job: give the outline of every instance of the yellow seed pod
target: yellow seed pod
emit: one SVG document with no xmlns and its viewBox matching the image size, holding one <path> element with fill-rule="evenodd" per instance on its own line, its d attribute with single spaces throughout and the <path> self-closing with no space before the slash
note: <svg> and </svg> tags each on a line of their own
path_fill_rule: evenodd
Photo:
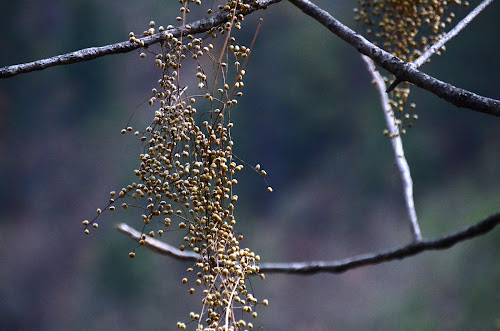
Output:
<svg viewBox="0 0 500 331">
<path fill-rule="evenodd" d="M 87 220 L 85 220 L 81 223 L 85 226 L 88 226 L 89 225 L 89 221 Z"/>
<path fill-rule="evenodd" d="M 273 192 L 272 186 L 271 188 L 270 185 L 267 189 L 269 192 Z"/>
<path fill-rule="evenodd" d="M 135 256 L 135 252 L 130 252 L 129 255 L 130 258 L 134 258 Z"/>
<path fill-rule="evenodd" d="M 85 228 L 84 233 L 88 235 L 90 233 L 88 229 L 86 229 Z"/>
</svg>

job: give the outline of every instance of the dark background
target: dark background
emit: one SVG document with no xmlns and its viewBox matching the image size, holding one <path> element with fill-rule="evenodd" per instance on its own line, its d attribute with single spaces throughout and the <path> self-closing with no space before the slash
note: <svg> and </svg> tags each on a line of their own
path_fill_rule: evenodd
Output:
<svg viewBox="0 0 500 331">
<path fill-rule="evenodd" d="M 133 261 L 127 256 L 136 244 L 113 229 L 113 224 L 123 221 L 139 229 L 141 220 L 133 213 L 104 214 L 98 230 L 85 237 L 81 222 L 107 203 L 108 193 L 136 179 L 133 174 L 141 148 L 138 140 L 119 133 L 129 120 L 137 129 L 152 118 L 153 109 L 144 105 L 158 77 L 154 65 L 134 52 L 0 80 L 0 330 L 109 329 L 174 329 L 176 321 L 189 321 L 189 311 L 200 311 L 200 296 L 190 296 L 181 281 L 189 264 L 139 249 Z M 260 16 L 265 20 L 246 69 L 245 95 L 232 115 L 237 156 L 251 164 L 261 163 L 275 192 L 270 194 L 261 178 L 246 167 L 239 178 L 238 226 L 246 239 L 241 243 L 261 255 L 263 261 L 298 261 L 338 259 L 407 243 L 410 239 L 401 188 L 389 142 L 381 133 L 385 126 L 376 92 L 358 52 L 285 1 L 247 18 L 239 40 L 249 46 Z M 500 232 L 496 231 L 445 251 L 427 252 L 408 259 L 352 270 L 340 275 L 322 274 L 306 276 L 268 274 L 266 280 L 252 279 L 256 297 L 270 299 L 270 307 L 260 310 L 255 324 L 266 330 L 400 329 L 492 329 L 500 323 L 500 266 L 498 255 Z M 403 141 L 414 179 L 416 206 L 424 237 L 432 238 L 463 228 L 500 209 L 500 123 L 497 118 L 457 108 L 428 93 L 414 88 L 410 97 L 416 104 L 420 119 Z M 175 24 L 178 7 L 177 1 L 45 1 L 4 1 L 0 3 L 3 50 L 0 54 L 0 66 L 27 62 L 83 48 L 127 40 L 129 31 L 141 33 L 152 19 L 159 25 Z M 499 99 L 499 3 L 495 2 L 447 46 L 447 52 L 421 69 L 451 84 Z M 362 31 L 353 20 L 353 1 L 335 2 L 324 0 L 316 3 L 356 30 Z M 460 18 L 468 12 L 460 9 L 456 13 Z"/>
</svg>

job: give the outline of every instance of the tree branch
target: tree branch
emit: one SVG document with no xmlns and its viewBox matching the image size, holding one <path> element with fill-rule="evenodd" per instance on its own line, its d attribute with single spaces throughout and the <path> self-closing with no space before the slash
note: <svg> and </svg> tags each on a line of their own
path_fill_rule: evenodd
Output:
<svg viewBox="0 0 500 331">
<path fill-rule="evenodd" d="M 444 36 L 435 43 L 417 59 L 412 63 L 417 69 L 429 60 L 432 55 L 433 55 L 450 40 L 456 36 L 462 30 L 482 11 L 490 4 L 494 1 L 492 0 L 485 0 L 480 4 L 463 19 L 451 30 Z M 396 79 L 389 87 L 386 92 L 391 92 L 401 81 L 400 79 Z"/>
<path fill-rule="evenodd" d="M 422 240 L 422 236 L 418 221 L 414 204 L 413 191 L 413 183 L 409 166 L 404 154 L 404 150 L 399 128 L 394 121 L 394 114 L 389 103 L 389 99 L 387 93 L 385 92 L 386 86 L 382 77 L 376 69 L 373 60 L 362 54 L 362 58 L 366 64 L 379 93 L 381 104 L 395 157 L 395 161 L 398 168 L 403 185 L 406 207 L 410 221 L 410 228 L 413 240 L 415 242 Z"/>
<path fill-rule="evenodd" d="M 173 257 L 180 260 L 195 261 L 199 258 L 199 254 L 192 251 L 182 251 L 179 249 L 160 240 L 155 239 L 148 236 L 145 241 L 145 246 L 151 250 L 162 255 L 172 256 Z M 138 242 L 142 239 L 142 234 L 138 231 L 128 225 L 124 223 L 120 223 L 115 226 L 116 230 L 127 235 L 134 240 Z"/>
<path fill-rule="evenodd" d="M 409 82 L 442 98 L 458 107 L 467 108 L 479 112 L 495 116 L 500 116 L 500 101 L 478 95 L 469 91 L 453 86 L 450 84 L 443 82 L 417 70 L 414 65 L 405 62 L 374 45 L 360 35 L 338 21 L 327 12 L 307 0 L 288 0 L 305 13 L 323 25 L 343 40 L 353 46 L 361 53 L 369 57 L 380 66 L 395 75 L 397 79 Z"/>
<path fill-rule="evenodd" d="M 339 22 L 328 13 L 307 0 L 289 0 L 296 6 L 322 24 L 339 37 L 353 46 L 361 53 L 370 57 L 379 65 L 393 74 L 400 80 L 412 83 L 440 97 L 457 106 L 500 117 L 500 101 L 478 95 L 466 90 L 458 88 L 434 78 L 417 70 L 409 63 L 402 61 L 372 44 L 364 38 Z M 9 66 L 0 68 L 0 78 L 8 78 L 23 73 L 45 69 L 50 67 L 92 60 L 107 55 L 130 52 L 140 47 L 127 41 L 101 47 L 93 47 L 70 53 L 28 63 Z M 213 17 L 197 21 L 189 24 L 192 28 L 189 33 L 194 34 L 206 32 L 215 27 L 228 21 L 228 14 L 220 14 Z M 171 33 L 175 36 L 180 36 L 181 32 L 187 34 L 188 32 L 179 27 L 164 32 L 141 38 L 145 46 L 160 42 L 165 39 L 166 33 Z M 249 10 L 241 13 L 247 15 L 257 10 L 266 8 L 270 5 L 282 0 L 257 0 Z"/>
<path fill-rule="evenodd" d="M 92 47 L 61 55 L 28 63 L 8 66 L 0 68 L 0 78 L 8 78 L 19 74 L 46 69 L 55 66 L 64 65 L 93 60 L 108 55 L 126 53 L 141 48 L 138 44 L 127 41 L 100 47 Z M 149 36 L 136 39 L 143 40 L 145 48 L 146 47 L 164 40 L 168 32 L 175 37 L 179 37 L 181 33 L 185 35 L 190 34 L 196 34 L 206 32 L 213 28 L 221 25 L 228 21 L 230 17 L 228 13 L 223 13 L 218 15 L 187 24 L 192 28 L 188 31 L 179 26 L 175 28 Z M 260 0 L 253 3 L 257 5 L 252 6 L 246 11 L 238 11 L 237 14 L 247 15 L 261 9 L 266 9 L 269 5 L 282 1 L 280 0 Z"/>
<path fill-rule="evenodd" d="M 418 68 L 422 65 L 434 54 L 450 40 L 456 36 L 462 30 L 482 11 L 490 4 L 494 1 L 492 0 L 485 0 L 480 4 L 473 10 L 463 19 L 451 30 L 434 44 L 423 54 L 419 58 L 414 61 L 414 65 Z"/>
<path fill-rule="evenodd" d="M 446 249 L 460 242 L 479 236 L 483 235 L 493 230 L 500 222 L 500 212 L 488 217 L 471 226 L 452 234 L 429 240 L 422 240 L 418 242 L 382 251 L 360 255 L 342 260 L 328 261 L 297 262 L 285 263 L 264 263 L 260 264 L 260 272 L 271 273 L 283 273 L 309 275 L 322 272 L 333 273 L 342 273 L 349 270 L 363 266 L 377 264 L 390 261 L 403 259 L 430 250 L 439 250 Z M 158 240 L 148 237 L 146 240 L 146 247 L 160 254 L 174 257 L 178 259 L 185 260 L 196 261 L 199 256 L 193 252 L 182 252 L 176 248 Z M 136 241 L 141 240 L 141 233 L 132 228 L 126 224 L 122 223 L 115 226 L 117 230 L 127 235 Z"/>
</svg>

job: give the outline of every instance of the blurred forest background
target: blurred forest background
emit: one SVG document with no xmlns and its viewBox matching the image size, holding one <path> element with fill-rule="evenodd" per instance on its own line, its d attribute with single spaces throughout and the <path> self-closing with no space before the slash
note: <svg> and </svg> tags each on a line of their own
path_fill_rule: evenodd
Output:
<svg viewBox="0 0 500 331">
<path fill-rule="evenodd" d="M 99 228 L 86 237 L 80 224 L 107 203 L 109 193 L 132 181 L 141 148 L 138 138 L 119 134 L 129 121 L 137 130 L 152 119 L 154 109 L 145 104 L 159 76 L 152 62 L 140 60 L 138 51 L 0 80 L 0 181 L 4 187 L 0 192 L 0 330 L 33 330 L 80 329 L 95 330 L 174 329 L 176 321 L 188 321 L 189 312 L 200 308 L 200 296 L 190 296 L 181 281 L 189 264 L 139 249 L 133 261 L 127 255 L 137 244 L 114 230 L 113 225 L 123 221 L 139 229 L 141 221 L 133 211 L 102 215 Z M 275 192 L 267 193 L 265 182 L 248 167 L 239 175 L 237 215 L 238 227 L 245 236 L 242 246 L 252 248 L 266 262 L 332 260 L 408 243 L 410 237 L 401 189 L 389 141 L 381 135 L 385 125 L 376 91 L 358 53 L 286 1 L 245 18 L 246 28 L 239 39 L 249 46 L 260 16 L 265 20 L 247 67 L 244 95 L 233 114 L 236 155 L 251 164 L 261 163 Z M 256 324 L 266 330 L 433 329 L 493 329 L 500 324 L 500 230 L 442 251 L 425 253 L 403 260 L 352 270 L 340 275 L 326 274 L 304 276 L 268 274 L 266 280 L 252 279 L 257 298 L 269 298 L 270 306 L 259 310 Z M 500 121 L 496 118 L 457 108 L 428 93 L 414 88 L 410 96 L 421 119 L 403 140 L 414 180 L 416 206 L 424 237 L 431 238 L 458 230 L 500 210 Z M 32 61 L 84 48 L 127 40 L 130 30 L 140 34 L 152 19 L 159 25 L 177 24 L 178 1 L 148 1 L 47 0 L 43 1 L 2 1 L 0 27 L 5 48 L 0 54 L 0 66 Z M 495 2 L 448 45 L 446 53 L 421 69 L 447 82 L 485 96 L 500 98 L 500 43 L 500 3 Z M 354 1 L 317 1 L 318 5 L 355 30 L 362 32 L 353 19 Z M 462 9 L 455 12 L 460 19 L 469 11 Z"/>
</svg>

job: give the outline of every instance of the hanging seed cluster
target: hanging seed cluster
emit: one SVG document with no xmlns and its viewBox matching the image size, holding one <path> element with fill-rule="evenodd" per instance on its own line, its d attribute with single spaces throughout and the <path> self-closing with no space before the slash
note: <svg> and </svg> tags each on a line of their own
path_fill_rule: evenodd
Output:
<svg viewBox="0 0 500 331">
<path fill-rule="evenodd" d="M 201 293 L 203 307 L 200 313 L 190 312 L 190 322 L 197 325 L 196 329 L 235 330 L 254 327 L 252 323 L 245 321 L 244 316 L 257 317 L 256 307 L 258 303 L 267 306 L 267 299 L 259 302 L 247 288 L 248 276 L 260 273 L 258 262 L 261 258 L 249 249 L 239 247 L 243 236 L 235 231 L 236 220 L 234 214 L 235 204 L 239 197 L 233 192 L 237 183 L 236 174 L 244 167 L 233 154 L 234 141 L 230 138 L 234 125 L 230 120 L 231 110 L 237 103 L 244 85 L 245 65 L 252 48 L 237 43 L 231 29 L 240 29 L 244 17 L 239 12 L 250 9 L 251 4 L 243 1 L 230 1 L 216 8 L 216 13 L 227 13 L 230 22 L 212 29 L 204 38 L 196 38 L 188 32 L 193 28 L 187 24 L 186 17 L 193 5 L 201 6 L 201 0 L 191 1 L 181 0 L 180 15 L 176 19 L 182 24 L 183 34 L 176 38 L 169 31 L 174 26 L 156 28 L 155 22 L 150 22 L 148 30 L 143 32 L 144 37 L 160 32 L 165 36 L 158 53 L 146 49 L 140 54 L 141 58 L 154 57 L 154 63 L 161 73 L 157 86 L 153 88 L 149 103 L 154 109 L 154 119 L 145 130 L 135 131 L 131 126 L 122 130 L 123 134 L 132 133 L 139 138 L 145 148 L 139 156 L 139 167 L 133 172 L 138 180 L 116 192 L 111 192 L 109 203 L 103 210 L 98 209 L 96 217 L 91 221 L 83 221 L 87 235 L 91 227 L 98 228 L 96 220 L 104 210 L 113 211 L 118 207 L 125 209 L 133 207 L 142 209 L 143 234 L 139 245 L 144 245 L 148 237 L 160 236 L 173 227 L 184 234 L 184 244 L 180 246 L 181 250 L 189 249 L 199 254 L 199 258 L 193 267 L 187 270 L 191 278 L 181 279 L 190 294 Z M 182 84 L 183 64 L 188 61 L 194 61 L 195 73 L 190 79 L 197 85 L 190 89 Z M 215 38 L 223 39 L 223 49 L 217 52 L 210 40 Z M 130 42 L 145 46 L 140 36 L 129 33 Z M 208 60 L 213 80 L 208 79 L 202 62 Z M 147 232 L 150 226 L 160 224 L 160 230 Z M 182 330 L 187 327 L 185 323 L 179 321 L 176 326 Z M 203 108 L 198 110 L 196 106 L 199 99 L 206 99 L 199 102 Z M 215 10 L 210 8 L 206 11 L 210 14 Z M 129 254 L 133 259 L 135 250 Z M 261 170 L 259 165 L 254 170 Z"/>
<path fill-rule="evenodd" d="M 451 23 L 455 16 L 452 7 L 463 6 L 468 7 L 468 1 L 454 0 L 450 1 L 442 0 L 357 0 L 359 7 L 354 9 L 356 21 L 362 24 L 367 35 L 374 43 L 393 55 L 407 62 L 413 62 L 445 34 L 445 27 Z M 416 108 L 414 102 L 407 106 L 407 101 L 410 91 L 410 84 L 401 82 L 394 90 L 390 99 L 390 105 L 394 115 L 394 123 L 399 126 L 401 134 L 406 134 L 406 128 L 411 128 L 419 116 L 412 111 Z M 388 77 L 384 77 L 388 85 L 391 81 Z M 444 45 L 437 55 L 446 49 Z M 388 130 L 384 130 L 384 134 L 388 134 Z"/>
</svg>

